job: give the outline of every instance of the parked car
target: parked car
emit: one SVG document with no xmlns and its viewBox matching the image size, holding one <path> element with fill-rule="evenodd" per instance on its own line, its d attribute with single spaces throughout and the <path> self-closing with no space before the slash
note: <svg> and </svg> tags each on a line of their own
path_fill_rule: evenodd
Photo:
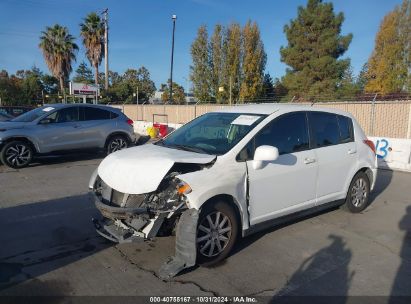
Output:
<svg viewBox="0 0 411 304">
<path fill-rule="evenodd" d="M 0 106 L 0 113 L 3 113 L 8 114 L 14 117 L 16 117 L 27 112 L 32 110 L 35 107 L 25 106 Z"/>
<path fill-rule="evenodd" d="M 6 113 L 4 113 L 0 112 L 0 122 L 8 121 L 14 118 L 14 117 Z"/>
<path fill-rule="evenodd" d="M 108 154 L 125 148 L 137 140 L 133 128 L 133 122 L 118 109 L 106 106 L 79 104 L 52 104 L 35 109 L 19 116 L 5 123 L 0 123 L 0 160 L 6 165 L 13 168 L 22 168 L 28 165 L 35 155 L 65 152 L 70 152 L 87 149 L 104 149 Z"/>
<path fill-rule="evenodd" d="M 205 265 L 212 265 L 227 257 L 237 238 L 303 215 L 333 206 L 340 205 L 354 213 L 362 212 L 368 205 L 370 192 L 374 186 L 377 174 L 375 148 L 354 118 L 346 112 L 307 106 L 269 104 L 238 106 L 203 115 L 186 124 L 158 142 L 113 153 L 105 158 L 91 178 L 89 186 L 96 205 L 103 215 L 103 220 L 94 220 L 98 232 L 111 241 L 122 242 L 168 234 L 176 229 L 176 258 L 166 267 L 172 275 L 195 262 Z"/>
</svg>

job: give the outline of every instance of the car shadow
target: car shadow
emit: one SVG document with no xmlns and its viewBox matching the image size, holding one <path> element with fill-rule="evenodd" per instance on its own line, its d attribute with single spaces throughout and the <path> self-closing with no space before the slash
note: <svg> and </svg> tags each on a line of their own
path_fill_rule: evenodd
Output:
<svg viewBox="0 0 411 304">
<path fill-rule="evenodd" d="M 377 173 L 377 178 L 376 178 L 374 190 L 370 193 L 370 205 L 374 203 L 376 200 L 385 190 L 390 184 L 392 180 L 393 176 L 393 171 L 388 169 L 379 169 Z"/>
<path fill-rule="evenodd" d="M 348 291 L 355 273 L 354 271 L 349 271 L 349 264 L 353 255 L 351 249 L 347 247 L 345 241 L 341 236 L 331 234 L 327 237 L 332 241 L 329 245 L 321 249 L 303 261 L 296 271 L 290 277 L 287 281 L 286 285 L 275 294 L 271 301 L 273 303 L 299 303 L 303 302 L 318 303 L 330 303 L 343 304 L 347 302 L 348 298 Z"/>
<path fill-rule="evenodd" d="M 93 152 L 82 152 L 70 154 L 59 154 L 43 156 L 39 156 L 35 158 L 29 166 L 29 167 L 48 166 L 46 165 L 60 164 L 70 162 L 82 161 L 93 160 L 99 160 L 105 157 L 105 153 L 97 151 Z"/>
<path fill-rule="evenodd" d="M 0 242 L 3 246 L 0 251 L 0 295 L 7 294 L 7 289 L 13 286 L 13 294 L 27 295 L 24 285 L 18 285 L 28 280 L 35 279 L 44 274 L 63 267 L 114 245 L 100 237 L 95 231 L 91 219 L 100 214 L 88 196 L 84 194 L 41 202 L 0 209 L 0 230 L 4 232 L 0 233 Z"/>
<path fill-rule="evenodd" d="M 402 218 L 399 223 L 399 229 L 404 232 L 403 243 L 400 251 L 400 255 L 401 262 L 394 280 L 391 292 L 389 304 L 393 304 L 406 303 L 410 303 L 411 287 L 411 205 L 406 207 L 406 212 Z"/>
</svg>

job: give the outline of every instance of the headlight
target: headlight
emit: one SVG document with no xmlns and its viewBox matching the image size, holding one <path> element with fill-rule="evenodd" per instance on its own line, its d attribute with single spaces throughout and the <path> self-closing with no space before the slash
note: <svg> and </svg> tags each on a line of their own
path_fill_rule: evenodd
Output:
<svg viewBox="0 0 411 304">
<path fill-rule="evenodd" d="M 186 183 L 182 181 L 180 181 L 177 186 L 177 193 L 180 195 L 185 195 L 191 193 L 192 191 L 191 187 Z"/>
</svg>

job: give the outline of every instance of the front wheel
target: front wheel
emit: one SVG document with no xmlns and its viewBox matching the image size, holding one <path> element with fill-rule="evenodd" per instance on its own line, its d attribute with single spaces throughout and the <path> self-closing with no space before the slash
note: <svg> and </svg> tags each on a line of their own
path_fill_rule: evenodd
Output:
<svg viewBox="0 0 411 304">
<path fill-rule="evenodd" d="M 28 166 L 31 161 L 33 157 L 33 151 L 30 145 L 23 141 L 11 141 L 4 146 L 0 154 L 0 158 L 2 163 L 9 167 L 16 169 L 22 168 Z"/>
<path fill-rule="evenodd" d="M 196 240 L 197 244 L 197 263 L 203 266 L 210 266 L 215 264 L 227 257 L 233 247 L 238 234 L 238 222 L 236 214 L 233 208 L 228 204 L 222 201 L 220 201 L 212 204 L 206 205 L 200 214 L 198 224 Z"/>
<path fill-rule="evenodd" d="M 124 136 L 120 135 L 115 135 L 111 137 L 110 137 L 107 143 L 107 154 L 110 154 L 117 151 L 127 148 L 129 145 L 129 141 Z"/>
<path fill-rule="evenodd" d="M 353 213 L 358 213 L 362 211 L 367 207 L 369 203 L 370 189 L 370 184 L 368 176 L 363 172 L 358 172 L 354 177 L 350 185 L 347 195 L 345 203 L 343 206 L 343 208 L 348 210 Z"/>
</svg>

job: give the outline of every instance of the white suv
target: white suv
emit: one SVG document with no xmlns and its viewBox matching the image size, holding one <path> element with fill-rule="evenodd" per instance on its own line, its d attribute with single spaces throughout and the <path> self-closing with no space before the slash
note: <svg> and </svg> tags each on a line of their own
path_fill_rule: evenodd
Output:
<svg viewBox="0 0 411 304">
<path fill-rule="evenodd" d="M 162 269 L 172 275 L 195 262 L 207 265 L 213 264 L 227 257 L 237 238 L 296 217 L 338 204 L 353 212 L 359 212 L 365 209 L 369 202 L 369 194 L 374 185 L 377 175 L 375 148 L 351 114 L 340 111 L 307 106 L 272 104 L 236 106 L 205 114 L 188 123 L 156 143 L 132 148 L 114 153 L 105 158 L 93 175 L 89 185 L 96 205 L 104 216 L 103 221 L 94 220 L 98 233 L 116 242 L 124 242 L 177 232 L 176 257 Z"/>
</svg>

